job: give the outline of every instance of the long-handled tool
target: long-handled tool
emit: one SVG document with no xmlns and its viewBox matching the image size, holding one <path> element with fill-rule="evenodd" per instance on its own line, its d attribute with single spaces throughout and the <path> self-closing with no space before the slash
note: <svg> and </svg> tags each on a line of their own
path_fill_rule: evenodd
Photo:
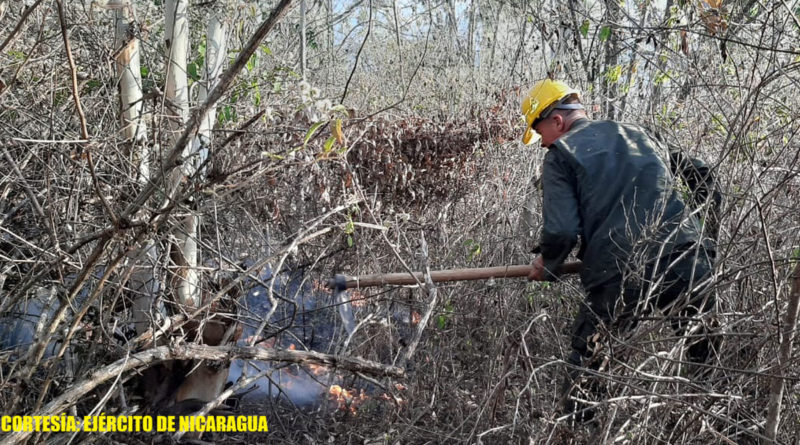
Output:
<svg viewBox="0 0 800 445">
<path fill-rule="evenodd" d="M 352 334 L 355 328 L 355 321 L 350 304 L 344 295 L 346 289 L 390 285 L 411 285 L 424 282 L 424 274 L 420 272 L 408 273 L 409 272 L 396 273 L 376 274 L 356 276 L 349 276 L 338 274 L 327 282 L 327 286 L 334 290 L 335 299 L 338 305 L 341 318 L 348 333 Z M 431 271 L 430 275 L 433 282 L 442 282 L 476 280 L 498 278 L 504 278 L 527 277 L 532 269 L 533 265 L 510 265 L 493 267 Z M 563 274 L 578 273 L 582 267 L 582 262 L 570 262 L 562 265 L 559 271 Z"/>
<path fill-rule="evenodd" d="M 328 287 L 337 291 L 353 288 L 359 288 L 388 285 L 411 285 L 424 282 L 424 274 L 420 272 L 402 272 L 398 273 L 375 274 L 356 276 L 349 276 L 338 274 L 326 283 Z M 527 277 L 533 266 L 529 265 L 512 265 L 508 266 L 431 271 L 430 275 L 433 282 L 443 282 L 477 280 L 496 278 L 506 278 Z M 578 261 L 563 264 L 560 270 L 562 274 L 578 273 L 582 267 L 582 263 Z"/>
</svg>

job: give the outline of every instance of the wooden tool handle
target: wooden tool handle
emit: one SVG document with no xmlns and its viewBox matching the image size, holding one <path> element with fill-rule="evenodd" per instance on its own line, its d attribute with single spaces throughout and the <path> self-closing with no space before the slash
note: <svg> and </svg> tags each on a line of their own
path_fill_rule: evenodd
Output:
<svg viewBox="0 0 800 445">
<path fill-rule="evenodd" d="M 442 282 L 476 280 L 495 278 L 527 277 L 532 270 L 532 265 L 512 265 L 510 266 L 502 266 L 482 268 L 459 269 L 431 271 L 430 275 L 433 282 Z M 328 287 L 336 289 L 343 289 L 390 285 L 411 285 L 424 282 L 424 274 L 420 272 L 409 273 L 403 272 L 399 273 L 392 273 L 351 276 L 338 275 L 328 283 Z M 579 272 L 582 267 L 582 262 L 570 262 L 562 265 L 560 270 L 561 274 L 570 274 Z"/>
</svg>

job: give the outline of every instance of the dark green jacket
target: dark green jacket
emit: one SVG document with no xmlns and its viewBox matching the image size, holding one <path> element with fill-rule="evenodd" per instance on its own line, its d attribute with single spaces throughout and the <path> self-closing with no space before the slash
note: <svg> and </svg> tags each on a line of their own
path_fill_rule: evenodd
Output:
<svg viewBox="0 0 800 445">
<path fill-rule="evenodd" d="M 673 173 L 668 166 L 670 150 L 639 126 L 606 121 L 580 120 L 575 122 L 568 133 L 559 138 L 547 151 L 543 169 L 543 227 L 540 245 L 545 267 L 554 272 L 564 261 L 580 238 L 582 246 L 578 255 L 585 265 L 580 275 L 583 285 L 588 289 L 620 279 L 633 262 L 647 264 L 664 257 L 674 250 L 699 245 L 708 250 L 713 250 L 712 244 L 703 237 L 699 219 L 683 201 Z M 557 278 L 553 273 L 548 275 L 549 280 Z"/>
</svg>

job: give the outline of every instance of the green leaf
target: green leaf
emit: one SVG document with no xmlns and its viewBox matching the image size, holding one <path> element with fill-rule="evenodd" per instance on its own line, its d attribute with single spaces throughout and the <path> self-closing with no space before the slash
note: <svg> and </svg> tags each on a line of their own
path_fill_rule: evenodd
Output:
<svg viewBox="0 0 800 445">
<path fill-rule="evenodd" d="M 260 90 L 257 79 L 253 79 L 251 83 L 251 84 L 253 91 L 254 106 L 259 106 L 261 102 L 261 95 Z"/>
<path fill-rule="evenodd" d="M 352 236 L 348 235 L 347 238 L 347 243 L 348 247 L 353 247 L 354 245 L 354 241 Z"/>
<path fill-rule="evenodd" d="M 90 79 L 86 84 L 87 93 L 89 93 L 97 90 L 103 86 L 101 85 L 103 85 L 101 81 L 96 79 Z"/>
<path fill-rule="evenodd" d="M 606 71 L 605 76 L 609 83 L 618 83 L 622 74 L 622 69 L 623 69 L 621 65 L 616 65 L 611 67 Z"/>
<path fill-rule="evenodd" d="M 309 141 L 314 134 L 320 127 L 326 123 L 326 121 L 321 121 L 312 125 L 306 134 L 304 138 L 303 145 L 305 146 Z"/>
<path fill-rule="evenodd" d="M 611 28 L 608 26 L 604 26 L 601 30 L 599 37 L 601 41 L 605 41 L 606 40 L 610 37 L 611 33 Z"/>
<path fill-rule="evenodd" d="M 467 261 L 471 261 L 477 257 L 481 254 L 481 247 L 480 243 L 471 239 L 465 240 L 465 246 L 468 250 Z"/>
<path fill-rule="evenodd" d="M 140 71 L 141 77 L 147 77 L 150 71 L 148 67 L 143 65 L 140 67 Z"/>
<path fill-rule="evenodd" d="M 584 20 L 579 30 L 580 30 L 581 35 L 585 38 L 589 35 L 588 34 L 590 23 L 588 19 Z"/>
<path fill-rule="evenodd" d="M 348 222 L 345 226 L 344 228 L 344 232 L 349 235 L 353 234 L 355 230 L 355 225 L 353 221 L 352 222 L 352 217 L 348 215 Z"/>
<path fill-rule="evenodd" d="M 248 61 L 246 65 L 246 68 L 248 72 L 252 72 L 256 65 L 257 57 L 257 53 L 254 52 Z"/>
<path fill-rule="evenodd" d="M 226 122 L 235 121 L 236 117 L 236 113 L 234 108 L 230 105 L 226 105 L 219 110 L 218 117 L 218 122 L 223 126 Z"/>
<path fill-rule="evenodd" d="M 260 48 L 265 55 L 272 55 L 272 53 L 271 49 L 267 46 L 262 44 L 260 47 Z"/>
<path fill-rule="evenodd" d="M 326 153 L 326 154 L 330 152 L 336 139 L 334 136 L 330 136 L 325 142 L 323 148 L 323 152 Z"/>
<path fill-rule="evenodd" d="M 192 62 L 187 65 L 187 72 L 190 78 L 191 79 L 196 82 L 196 81 L 200 80 L 200 74 L 199 76 L 198 65 L 194 62 Z"/>
<path fill-rule="evenodd" d="M 437 326 L 440 330 L 444 330 L 446 326 L 447 318 L 444 314 L 436 316 L 436 320 Z"/>
</svg>

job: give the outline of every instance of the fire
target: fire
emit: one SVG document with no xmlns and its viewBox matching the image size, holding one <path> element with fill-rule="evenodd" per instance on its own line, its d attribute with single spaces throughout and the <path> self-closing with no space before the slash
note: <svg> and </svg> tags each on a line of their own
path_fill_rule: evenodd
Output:
<svg viewBox="0 0 800 445">
<path fill-rule="evenodd" d="M 386 393 L 382 393 L 380 397 L 383 400 L 393 402 L 399 407 L 400 407 L 404 406 L 407 402 L 403 399 L 400 397 L 394 395 L 390 395 Z"/>
<path fill-rule="evenodd" d="M 336 399 L 344 398 L 348 398 L 352 399 L 352 393 L 338 385 L 332 385 L 329 390 L 329 394 Z"/>
<path fill-rule="evenodd" d="M 364 294 L 357 290 L 351 290 L 350 292 L 351 302 L 350 302 L 353 307 L 364 307 L 367 303 L 367 298 Z"/>
<path fill-rule="evenodd" d="M 313 374 L 317 376 L 328 374 L 329 370 L 326 366 L 313 364 L 309 364 L 308 367 L 312 374 Z"/>
<path fill-rule="evenodd" d="M 336 403 L 338 409 L 349 412 L 354 415 L 357 413 L 357 408 L 365 401 L 369 399 L 362 388 L 357 394 L 356 390 L 348 390 L 343 388 L 339 385 L 332 385 L 329 390 L 330 400 Z"/>
<path fill-rule="evenodd" d="M 255 346 L 260 347 L 265 349 L 269 349 L 273 348 L 276 342 L 276 338 L 265 339 L 260 336 L 250 336 L 243 339 L 240 344 L 249 345 L 251 341 L 255 340 Z"/>
<path fill-rule="evenodd" d="M 333 293 L 332 292 L 332 290 L 324 283 L 318 280 L 313 280 L 312 285 L 312 291 L 317 292 L 321 292 L 329 294 Z"/>
</svg>

